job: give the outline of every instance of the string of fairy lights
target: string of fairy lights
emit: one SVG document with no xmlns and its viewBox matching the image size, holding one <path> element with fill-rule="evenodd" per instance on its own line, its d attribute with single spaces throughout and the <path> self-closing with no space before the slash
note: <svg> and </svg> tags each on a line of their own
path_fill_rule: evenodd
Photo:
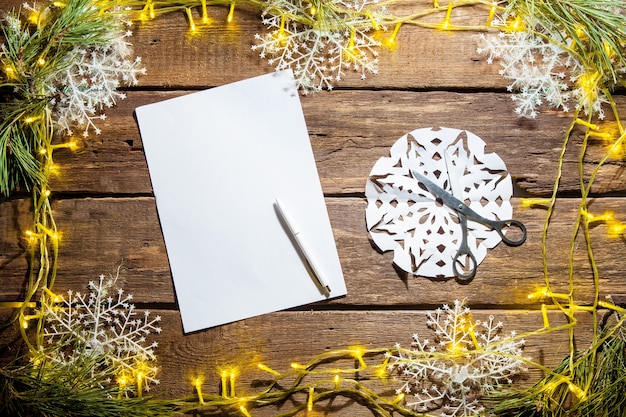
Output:
<svg viewBox="0 0 626 417">
<path fill-rule="evenodd" d="M 621 318 L 612 329 L 613 334 L 623 325 L 626 310 L 600 297 L 600 274 L 595 261 L 590 229 L 604 225 L 608 238 L 623 239 L 626 235 L 626 219 L 620 219 L 620 214 L 609 211 L 595 213 L 588 205 L 591 188 L 601 169 L 609 161 L 624 159 L 626 134 L 620 120 L 619 111 L 600 68 L 589 65 L 588 72 L 579 76 L 574 82 L 583 92 L 583 98 L 572 113 L 572 120 L 565 134 L 552 195 L 548 198 L 527 198 L 519 200 L 522 208 L 540 207 L 547 210 L 542 239 L 542 257 L 545 284 L 527 296 L 529 300 L 540 302 L 543 324 L 541 328 L 515 336 L 508 340 L 518 340 L 558 331 L 569 331 L 570 365 L 563 373 L 519 356 L 519 360 L 555 378 L 542 389 L 551 393 L 559 386 L 564 386 L 581 402 L 588 398 L 590 385 L 578 382 L 573 366 L 579 362 L 574 342 L 578 312 L 591 313 L 595 340 L 591 348 L 598 348 L 607 335 L 599 340 L 598 315 L 601 310 L 613 311 Z M 375 72 L 374 48 L 396 49 L 401 28 L 406 25 L 449 31 L 471 30 L 475 31 L 532 32 L 522 12 L 512 13 L 502 1 L 479 0 L 433 1 L 431 6 L 404 17 L 394 16 L 388 9 L 394 2 L 299 0 L 178 0 L 118 0 L 96 2 L 99 13 L 110 13 L 116 17 L 144 22 L 172 12 L 182 12 L 186 17 L 190 33 L 195 33 L 204 25 L 221 25 L 212 15 L 212 10 L 219 7 L 227 10 L 226 25 L 234 20 L 239 9 L 260 11 L 268 22 L 270 33 L 263 45 L 286 47 L 288 38 L 297 38 L 306 30 L 341 33 L 339 55 L 353 66 L 368 65 Z M 340 396 L 352 398 L 383 416 L 398 414 L 409 416 L 424 415 L 405 406 L 405 393 L 380 394 L 369 387 L 368 381 L 388 382 L 394 368 L 403 364 L 402 358 L 391 365 L 390 357 L 411 357 L 405 361 L 426 361 L 444 358 L 453 362 L 466 360 L 469 352 L 475 354 L 486 353 L 485 347 L 475 343 L 448 346 L 443 353 L 424 352 L 416 358 L 415 351 L 397 347 L 371 349 L 358 346 L 333 350 L 316 356 L 305 364 L 292 363 L 288 371 L 282 372 L 258 362 L 257 369 L 267 374 L 270 382 L 259 393 L 238 395 L 238 367 L 223 366 L 217 371 L 218 393 L 205 393 L 207 378 L 202 374 L 195 375 L 188 381 L 195 395 L 171 401 L 179 412 L 208 408 L 227 408 L 249 417 L 254 408 L 283 403 L 288 398 L 301 394 L 307 399 L 280 415 L 293 415 L 301 411 L 314 411 L 315 404 Z M 40 101 L 13 114 L 14 125 L 36 140 L 32 153 L 37 168 L 31 184 L 34 216 L 32 227 L 23 234 L 29 248 L 30 268 L 23 301 L 0 303 L 0 307 L 14 308 L 22 336 L 34 356 L 43 350 L 45 321 L 40 306 L 58 306 L 61 298 L 53 292 L 62 238 L 54 220 L 50 185 L 59 171 L 52 155 L 58 150 L 76 150 L 80 141 L 71 136 L 68 141 L 57 144 L 57 126 L 53 120 L 52 101 Z M 579 167 L 581 197 L 569 247 L 568 291 L 554 291 L 547 250 L 549 226 L 558 198 L 565 151 L 574 133 L 584 131 Z M 50 66 L 49 47 L 44 46 L 27 62 L 17 59 L 5 49 L 0 58 L 3 85 L 29 85 L 33 74 Z M 584 239 L 593 276 L 593 301 L 582 304 L 576 300 L 573 266 L 577 238 L 581 233 Z M 62 11 L 71 6 L 59 0 L 39 7 L 26 8 L 26 21 L 38 31 L 51 23 L 51 8 Z M 145 369 L 139 361 L 133 371 L 116 374 L 120 400 L 130 384 L 135 385 L 135 394 L 141 397 L 145 387 Z M 589 176 L 583 173 L 585 151 L 590 142 L 599 140 L 606 144 L 606 151 Z M 454 11 L 462 8 L 476 8 L 484 14 L 482 25 L 455 24 Z M 612 121 L 594 121 L 592 110 L 599 95 L 605 98 L 611 111 Z M 548 313 L 551 309 L 560 311 L 567 319 L 565 324 L 552 326 Z M 478 323 L 470 318 L 464 330 L 475 341 L 474 326 Z M 32 321 L 37 323 L 33 342 L 28 330 Z M 327 366 L 347 360 L 355 366 Z M 370 32 L 376 32 L 376 44 L 370 42 Z M 331 85 L 321 82 L 302 89 Z M 39 94 L 46 89 L 39 85 L 35 89 Z M 590 349 L 586 355 L 596 355 L 595 349 Z"/>
</svg>

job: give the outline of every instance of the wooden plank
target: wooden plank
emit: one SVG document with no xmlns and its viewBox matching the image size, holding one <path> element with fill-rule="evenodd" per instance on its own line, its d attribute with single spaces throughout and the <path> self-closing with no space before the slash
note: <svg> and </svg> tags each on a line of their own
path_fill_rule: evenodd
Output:
<svg viewBox="0 0 626 417">
<path fill-rule="evenodd" d="M 258 52 L 250 49 L 255 42 L 254 35 L 267 32 L 258 12 L 245 10 L 243 5 L 236 13 L 232 23 L 226 23 L 225 8 L 210 8 L 211 23 L 207 26 L 199 23 L 199 15 L 194 11 L 197 27 L 197 32 L 190 33 L 188 21 L 182 12 L 161 16 L 152 21 L 138 25 L 131 40 L 135 53 L 142 58 L 149 73 L 139 81 L 142 87 L 165 87 L 169 88 L 214 86 L 273 71 L 273 67 L 258 56 Z M 480 34 L 476 32 L 449 32 L 404 25 L 397 38 L 397 48 L 392 51 L 381 48 L 379 58 L 379 72 L 362 80 L 359 72 L 347 71 L 335 87 L 350 88 L 451 88 L 461 87 L 504 88 L 508 83 L 498 74 L 499 66 L 486 64 L 486 57 L 476 52 L 480 42 Z M 422 1 L 405 3 L 397 15 L 405 15 L 432 7 L 432 2 Z M 390 36 L 394 26 L 390 26 L 387 32 L 375 35 L 383 41 Z M 485 22 L 489 12 L 481 7 L 480 18 Z M 446 12 L 433 17 L 430 22 L 440 22 Z M 465 14 L 467 8 L 459 13 Z"/>
<path fill-rule="evenodd" d="M 241 3 L 237 8 L 232 23 L 226 23 L 227 7 L 209 7 L 210 24 L 201 24 L 199 7 L 192 8 L 197 30 L 192 33 L 189 29 L 189 23 L 183 11 L 172 12 L 143 23 L 139 22 L 135 24 L 133 37 L 129 38 L 136 55 L 141 57 L 149 73 L 140 80 L 141 87 L 188 88 L 214 86 L 273 71 L 273 67 L 251 50 L 255 34 L 265 32 L 267 28 L 262 24 L 261 11 Z M 503 88 L 508 84 L 498 75 L 498 65 L 487 65 L 485 56 L 478 54 L 476 50 L 480 42 L 478 32 L 452 32 L 421 28 L 404 25 L 398 35 L 395 50 L 381 49 L 379 57 L 379 75 L 370 75 L 365 81 L 358 72 L 348 71 L 338 86 L 354 88 L 456 88 L 492 88 L 496 86 Z M 485 23 L 490 10 L 485 6 L 472 8 L 466 7 L 455 10 L 451 21 L 456 24 L 480 24 Z M 417 1 L 401 0 L 390 6 L 389 10 L 397 16 L 406 16 L 432 8 L 432 1 L 422 0 Z M 22 0 L 6 0 L 0 9 L 5 10 L 21 6 Z M 430 23 L 437 23 L 443 20 L 446 10 L 445 5 L 439 13 L 426 19 Z M 385 32 L 381 32 L 375 35 L 383 40 L 390 36 L 395 25 L 390 25 Z"/>
<path fill-rule="evenodd" d="M 329 195 L 363 193 L 366 179 L 377 159 L 388 156 L 390 146 L 403 135 L 417 128 L 439 126 L 466 129 L 480 136 L 486 143 L 486 151 L 499 153 L 518 186 L 532 195 L 549 195 L 553 187 L 564 134 L 571 119 L 570 115 L 560 112 L 549 112 L 532 121 L 521 119 L 514 115 L 509 95 L 492 93 L 417 92 L 395 91 L 333 91 L 305 97 L 301 100 L 324 192 Z M 149 194 L 152 190 L 140 136 L 133 115 L 134 109 L 138 106 L 182 95 L 189 91 L 170 92 L 129 92 L 127 99 L 108 111 L 102 134 L 84 138 L 80 151 L 59 150 L 54 154 L 60 173 L 52 182 L 52 189 L 58 192 L 120 194 Z M 626 191 L 626 158 L 610 159 L 599 172 L 593 191 L 598 194 Z M 582 139 L 578 130 L 573 136 L 564 160 L 560 192 L 571 193 L 580 189 L 578 162 Z M 589 144 L 584 169 L 587 177 L 607 150 L 607 143 L 595 140 Z M 619 109 L 626 109 L 626 99 L 617 97 Z M 176 146 L 176 138 L 171 138 L 171 146 Z M 606 127 L 612 123 L 607 116 Z"/>
<path fill-rule="evenodd" d="M 251 395 L 260 391 L 271 375 L 257 369 L 258 362 L 280 372 L 289 372 L 291 362 L 304 364 L 317 355 L 356 346 L 368 349 L 393 348 L 398 342 L 402 347 L 411 348 L 412 335 L 416 333 L 434 343 L 435 333 L 427 327 L 426 309 L 409 311 L 398 310 L 380 311 L 318 312 L 282 312 L 269 314 L 186 335 L 182 334 L 178 311 L 150 310 L 152 315 L 160 315 L 162 331 L 159 335 L 151 335 L 146 343 L 159 342 L 156 351 L 160 368 L 160 385 L 153 391 L 162 393 L 170 399 L 192 394 L 191 378 L 200 374 L 206 376 L 202 392 L 218 394 L 221 370 L 237 369 L 236 390 L 239 396 Z M 545 366 L 553 367 L 566 356 L 568 349 L 568 336 L 566 331 L 532 335 L 526 333 L 542 330 L 543 319 L 539 311 L 480 310 L 472 307 L 473 320 L 488 321 L 490 315 L 504 324 L 500 334 L 503 338 L 514 331 L 526 340 L 524 356 Z M 577 348 L 584 349 L 589 342 L 591 333 L 591 315 L 580 315 L 577 330 Z M 398 376 L 394 375 L 384 386 L 374 379 L 365 383 L 381 392 L 387 392 L 393 397 L 393 390 L 403 384 Z M 355 359 L 348 356 L 348 359 L 325 364 L 320 369 L 355 368 Z M 541 372 L 531 367 L 517 382 L 522 385 L 530 384 L 540 377 Z M 551 327 L 555 327 L 566 323 L 561 313 L 553 311 L 548 314 Z M 369 367 L 379 365 L 384 361 L 383 354 L 364 358 Z M 276 409 L 272 407 L 267 410 L 258 410 L 254 415 L 265 416 L 275 414 Z M 372 415 L 356 407 L 350 415 Z M 360 373 L 362 377 L 372 377 L 372 371 L 365 369 Z M 0 335 L 0 345 L 10 338 L 6 332 Z"/>
<path fill-rule="evenodd" d="M 365 225 L 364 214 L 366 203 L 362 198 L 327 198 L 327 204 L 348 289 L 348 296 L 326 303 L 336 310 L 345 306 L 379 305 L 398 306 L 432 305 L 449 302 L 450 294 L 479 305 L 522 306 L 538 302 L 526 297 L 544 283 L 541 259 L 541 236 L 546 212 L 542 209 L 522 209 L 514 199 L 515 217 L 528 225 L 528 239 L 523 246 L 515 248 L 501 244 L 491 251 L 479 268 L 477 277 L 470 284 L 462 285 L 453 280 L 432 280 L 400 274 L 393 267 L 391 253 L 379 254 L 371 242 Z M 124 286 L 140 303 L 175 303 L 169 268 L 153 197 L 130 198 L 68 199 L 55 202 L 53 208 L 58 226 L 62 233 L 60 263 L 56 287 L 57 291 L 81 288 L 84 282 L 101 274 L 114 274 L 119 264 L 123 266 Z M 19 300 L 27 267 L 23 234 L 30 225 L 27 200 L 0 204 L 1 254 L 3 287 L 0 300 Z M 547 247 L 549 271 L 555 291 L 566 291 L 568 271 L 567 255 L 578 205 L 577 199 L 561 199 L 553 216 Z M 623 279 L 626 259 L 614 256 L 623 250 L 623 240 L 607 238 L 607 226 L 599 223 L 591 231 L 602 286 L 601 296 L 611 295 L 620 300 L 626 297 Z M 593 292 L 590 269 L 584 242 L 579 235 L 574 253 L 574 274 L 577 283 L 576 296 L 578 300 L 590 302 Z M 625 222 L 623 209 L 626 198 L 605 198 L 594 201 L 591 206 L 594 213 L 600 214 L 607 210 L 615 212 L 616 218 Z"/>
</svg>

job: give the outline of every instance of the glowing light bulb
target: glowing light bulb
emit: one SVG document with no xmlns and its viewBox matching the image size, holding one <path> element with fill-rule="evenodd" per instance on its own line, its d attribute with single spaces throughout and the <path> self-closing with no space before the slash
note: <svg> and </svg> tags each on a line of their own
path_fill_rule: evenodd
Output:
<svg viewBox="0 0 626 417">
<path fill-rule="evenodd" d="M 341 381 L 341 379 L 339 375 L 337 374 L 336 373 L 333 379 L 334 385 L 335 385 L 335 389 L 338 389 L 339 385 Z"/>
<path fill-rule="evenodd" d="M 202 18 L 203 23 L 207 24 L 209 23 L 209 19 L 208 14 L 206 0 L 201 0 Z"/>
<path fill-rule="evenodd" d="M 536 291 L 532 293 L 528 294 L 527 298 L 530 299 L 536 299 L 548 297 L 550 296 L 550 291 L 546 288 L 541 288 Z"/>
<path fill-rule="evenodd" d="M 235 2 L 231 2 L 228 15 L 227 16 L 227 22 L 230 23 L 232 22 L 234 16 Z"/>
<path fill-rule="evenodd" d="M 449 28 L 450 24 L 451 14 L 453 6 L 453 2 L 450 2 L 449 1 L 447 10 L 446 15 L 443 22 L 441 24 L 441 28 L 445 30 Z"/>
<path fill-rule="evenodd" d="M 403 23 L 399 23 L 395 26 L 394 30 L 391 35 L 384 43 L 384 44 L 388 49 L 393 50 L 397 47 L 396 42 L 396 38 L 400 29 Z"/>
<path fill-rule="evenodd" d="M 272 369 L 261 363 L 260 362 L 257 366 L 259 369 L 272 374 L 276 376 L 280 376 L 281 375 L 279 372 Z"/>
<path fill-rule="evenodd" d="M 202 406 L 205 402 L 202 394 L 202 385 L 204 381 L 204 377 L 202 376 L 198 376 L 194 378 L 193 377 L 192 384 L 195 388 L 197 392 L 199 400 L 199 402 Z"/>
<path fill-rule="evenodd" d="M 543 324 L 545 329 L 549 329 L 550 327 L 550 325 L 547 313 L 547 306 L 544 304 L 542 304 L 541 307 L 542 316 L 543 320 Z"/>
<path fill-rule="evenodd" d="M 309 412 L 313 410 L 313 403 L 314 391 L 314 387 L 309 387 L 308 397 L 307 404 L 307 411 L 309 411 Z"/>
<path fill-rule="evenodd" d="M 403 393 L 398 393 L 396 397 L 393 402 L 395 404 L 397 404 L 403 401 L 405 397 L 405 394 Z"/>
<path fill-rule="evenodd" d="M 189 27 L 192 32 L 194 32 L 196 31 L 196 27 L 194 19 L 192 15 L 191 7 L 190 9 L 189 7 L 185 9 L 189 24 Z"/>
<path fill-rule="evenodd" d="M 586 395 L 582 389 L 576 385 L 570 382 L 569 381 L 568 386 L 569 390 L 580 400 L 584 400 L 586 397 Z"/>
<path fill-rule="evenodd" d="M 492 23 L 495 16 L 495 13 L 497 9 L 497 4 L 495 3 L 491 6 L 490 10 L 486 25 L 490 27 Z"/>
<path fill-rule="evenodd" d="M 24 122 L 28 124 L 32 123 L 37 120 L 41 119 L 41 116 L 29 116 L 24 119 Z"/>
<path fill-rule="evenodd" d="M 242 414 L 246 417 L 251 417 L 250 413 L 248 411 L 244 405 L 240 405 L 239 409 Z"/>
<path fill-rule="evenodd" d="M 507 31 L 511 32 L 520 31 L 524 30 L 524 24 L 521 17 L 517 16 L 516 18 L 507 25 Z"/>
<path fill-rule="evenodd" d="M 366 10 L 366 15 L 370 21 L 372 26 L 374 30 L 379 30 L 380 27 L 378 23 L 374 18 L 370 10 L 368 10 L 370 9 Z"/>
<path fill-rule="evenodd" d="M 522 198 L 521 201 L 521 206 L 524 208 L 529 208 L 535 206 L 546 206 L 551 204 L 551 200 L 549 199 L 540 199 L 526 198 Z"/>
</svg>

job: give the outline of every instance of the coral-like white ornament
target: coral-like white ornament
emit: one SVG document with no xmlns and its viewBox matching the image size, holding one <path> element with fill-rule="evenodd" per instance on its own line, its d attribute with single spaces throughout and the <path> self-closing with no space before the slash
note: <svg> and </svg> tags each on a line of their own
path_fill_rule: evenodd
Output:
<svg viewBox="0 0 626 417">
<path fill-rule="evenodd" d="M 515 112 L 522 117 L 535 118 L 539 113 L 539 109 L 542 105 L 567 111 L 572 107 L 581 106 L 586 114 L 597 114 L 600 119 L 604 118 L 603 104 L 608 102 L 605 94 L 598 87 L 590 91 L 589 85 L 594 83 L 584 82 L 589 76 L 578 58 L 559 45 L 547 39 L 567 39 L 564 35 L 547 31 L 530 22 L 525 23 L 527 27 L 537 27 L 537 31 L 515 31 L 507 30 L 504 20 L 502 18 L 494 20 L 493 26 L 501 26 L 503 31 L 495 35 L 481 35 L 482 44 L 476 51 L 486 55 L 488 64 L 498 61 L 502 67 L 499 72 L 503 77 L 511 82 L 506 89 L 515 94 L 511 97 L 516 105 Z"/>
<path fill-rule="evenodd" d="M 97 122 L 105 119 L 104 109 L 114 106 L 118 100 L 123 100 L 126 96 L 124 92 L 119 91 L 119 87 L 137 85 L 138 76 L 146 72 L 139 57 L 133 58 L 131 44 L 126 40 L 133 34 L 128 28 L 131 23 L 120 18 L 119 7 L 113 7 L 100 11 L 106 19 L 101 28 L 107 33 L 100 33 L 92 45 L 86 42 L 70 51 L 63 57 L 58 65 L 59 70 L 51 71 L 43 83 L 45 90 L 43 94 L 52 102 L 52 118 L 59 132 L 72 135 L 74 129 L 80 129 L 83 136 L 88 137 L 90 132 L 100 133 Z M 23 8 L 42 19 L 47 16 L 51 7 L 56 7 L 51 3 L 40 7 L 36 4 L 31 5 L 24 3 Z M 21 33 L 26 40 L 31 35 L 27 26 L 22 28 L 19 20 L 8 17 L 7 22 L 13 26 L 15 33 Z M 0 55 L 7 53 L 3 44 Z M 98 6 L 90 4 L 86 7 L 92 8 Z M 45 65 L 44 59 L 41 65 Z"/>
<path fill-rule="evenodd" d="M 462 239 L 462 228 L 456 211 L 437 202 L 433 195 L 419 186 L 411 171 L 416 170 L 464 202 L 479 214 L 488 219 L 512 219 L 512 181 L 501 158 L 494 153 L 485 153 L 485 143 L 471 132 L 448 128 L 422 128 L 403 136 L 391 147 L 390 156 L 379 159 L 374 166 L 367 181 L 365 191 L 368 202 L 366 213 L 366 223 L 375 244 L 383 251 L 394 250 L 394 263 L 406 272 L 427 277 L 454 277 L 453 261 Z M 468 244 L 476 260 L 476 266 L 486 257 L 487 249 L 492 248 L 501 241 L 501 236 L 489 227 L 468 218 Z"/>
<path fill-rule="evenodd" d="M 84 355 L 104 360 L 104 365 L 114 373 L 110 377 L 122 382 L 124 390 L 133 391 L 135 386 L 139 389 L 148 391 L 151 384 L 158 384 L 155 348 L 159 345 L 156 341 L 148 342 L 147 338 L 154 333 L 161 333 L 161 328 L 157 326 L 161 319 L 160 315 L 152 317 L 148 311 L 138 314 L 132 302 L 132 295 L 125 294 L 123 290 L 114 288 L 115 279 L 106 279 L 102 274 L 97 282 L 89 282 L 89 294 L 67 291 L 67 298 L 61 296 L 42 305 L 42 312 L 45 322 L 44 335 L 52 349 L 46 349 L 44 353 L 51 362 L 71 367 L 76 363 L 84 363 Z"/>
<path fill-rule="evenodd" d="M 513 382 L 512 378 L 524 370 L 524 359 L 521 355 L 525 341 L 512 332 L 506 338 L 500 336 L 503 324 L 490 315 L 487 321 L 473 320 L 469 307 L 465 306 L 463 301 L 456 300 L 453 306 L 445 305 L 434 312 L 427 313 L 427 324 L 434 333 L 434 341 L 413 334 L 412 349 L 403 349 L 396 344 L 396 352 L 388 354 L 390 360 L 389 370 L 398 373 L 405 382 L 396 392 L 413 395 L 407 401 L 407 405 L 419 412 L 438 410 L 440 415 L 448 417 L 464 417 L 478 415 L 486 411 L 479 400 L 483 395 Z"/>
<path fill-rule="evenodd" d="M 381 23 L 386 8 L 380 6 L 374 13 L 369 9 L 377 2 L 370 0 L 359 0 L 351 1 L 339 0 L 327 4 L 323 1 L 318 11 L 308 0 L 271 0 L 263 13 L 263 23 L 271 30 L 265 35 L 254 35 L 258 43 L 251 47 L 263 58 L 267 58 L 269 64 L 273 65 L 277 71 L 288 69 L 292 69 L 298 87 L 304 93 L 326 89 L 331 90 L 334 83 L 340 81 L 347 69 L 361 72 L 361 78 L 365 79 L 368 73 L 376 74 L 378 70 L 378 50 L 380 43 L 369 34 L 373 26 L 382 28 Z M 315 22 L 310 25 L 302 24 L 306 21 Z"/>
</svg>

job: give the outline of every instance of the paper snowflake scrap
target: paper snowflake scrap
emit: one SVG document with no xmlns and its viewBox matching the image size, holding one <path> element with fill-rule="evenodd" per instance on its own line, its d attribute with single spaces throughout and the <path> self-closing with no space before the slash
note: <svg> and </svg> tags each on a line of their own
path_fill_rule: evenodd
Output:
<svg viewBox="0 0 626 417">
<path fill-rule="evenodd" d="M 156 385 L 160 383 L 156 377 L 157 371 L 155 349 L 158 344 L 155 340 L 150 343 L 146 340 L 152 334 L 162 332 L 158 324 L 162 320 L 160 316 L 151 316 L 149 311 L 139 314 L 132 303 L 132 295 L 125 294 L 123 290 L 114 288 L 116 279 L 106 279 L 102 274 L 97 281 L 89 281 L 89 294 L 69 290 L 66 297 L 58 296 L 42 305 L 42 314 L 45 320 L 44 335 L 52 349 L 45 349 L 43 353 L 49 361 L 58 365 L 69 367 L 86 362 L 84 356 L 102 359 L 104 368 L 111 370 L 110 379 L 119 384 L 121 389 L 127 394 L 131 392 L 149 390 L 151 385 Z M 95 368 L 94 372 L 102 371 Z"/>
<path fill-rule="evenodd" d="M 390 365 L 388 370 L 397 372 L 405 382 L 397 391 L 406 395 L 411 394 L 413 399 L 406 401 L 408 406 L 419 412 L 438 411 L 444 417 L 473 416 L 485 411 L 480 399 L 486 393 L 513 382 L 512 377 L 524 370 L 522 352 L 525 341 L 516 337 L 515 331 L 506 337 L 500 337 L 503 322 L 496 322 L 493 316 L 489 316 L 488 321 L 473 320 L 470 310 L 463 302 L 456 300 L 453 306 L 445 305 L 434 312 L 427 313 L 427 325 L 435 333 L 433 342 L 414 333 L 411 349 L 403 349 L 396 344 L 396 353 L 389 353 Z"/>
<path fill-rule="evenodd" d="M 256 44 L 251 48 L 259 52 L 260 58 L 265 58 L 278 70 L 292 69 L 298 87 L 304 94 L 325 89 L 332 90 L 334 83 L 340 81 L 346 70 L 353 70 L 361 73 L 361 78 L 365 79 L 368 73 L 376 74 L 378 70 L 378 48 L 382 45 L 370 33 L 372 28 L 383 29 L 382 21 L 386 11 L 384 7 L 379 7 L 375 12 L 370 8 L 376 4 L 377 0 L 365 0 L 321 2 L 318 11 L 309 0 L 271 0 L 263 13 L 263 24 L 270 28 L 266 35 L 255 34 Z M 302 22 L 317 22 L 310 26 Z"/>
</svg>

